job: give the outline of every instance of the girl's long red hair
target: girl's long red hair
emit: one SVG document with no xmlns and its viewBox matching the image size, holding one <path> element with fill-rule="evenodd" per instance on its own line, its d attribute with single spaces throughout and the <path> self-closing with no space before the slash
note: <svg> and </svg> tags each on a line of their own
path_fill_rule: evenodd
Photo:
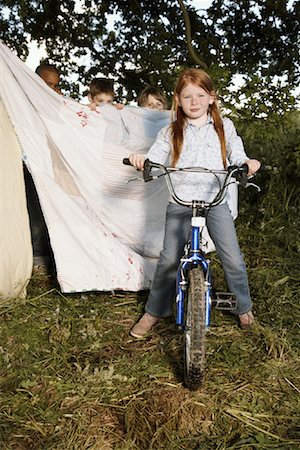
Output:
<svg viewBox="0 0 300 450">
<path fill-rule="evenodd" d="M 175 167 L 178 161 L 183 145 L 183 132 L 187 121 L 187 117 L 178 103 L 177 98 L 185 87 L 190 83 L 200 87 L 212 96 L 214 97 L 214 101 L 212 105 L 210 105 L 209 112 L 212 117 L 215 129 L 219 138 L 221 146 L 221 151 L 224 168 L 226 168 L 226 147 L 223 123 L 220 113 L 216 96 L 210 76 L 205 71 L 195 68 L 188 69 L 181 73 L 177 81 L 174 92 L 172 109 L 173 113 L 173 121 L 171 125 L 171 132 L 173 144 L 172 161 L 172 165 Z"/>
</svg>

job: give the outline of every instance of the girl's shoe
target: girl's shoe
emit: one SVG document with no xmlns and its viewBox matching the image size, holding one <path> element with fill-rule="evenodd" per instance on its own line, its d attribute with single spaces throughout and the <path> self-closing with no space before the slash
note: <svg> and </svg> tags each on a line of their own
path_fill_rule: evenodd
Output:
<svg viewBox="0 0 300 450">
<path fill-rule="evenodd" d="M 252 312 L 250 311 L 246 312 L 248 313 L 241 314 L 239 315 L 240 327 L 243 330 L 249 330 L 252 326 L 254 322 L 254 317 Z"/>
<path fill-rule="evenodd" d="M 146 312 L 141 318 L 133 327 L 130 331 L 130 335 L 136 338 L 140 339 L 144 337 L 149 333 L 152 328 L 160 319 L 161 318 L 155 317 Z"/>
</svg>

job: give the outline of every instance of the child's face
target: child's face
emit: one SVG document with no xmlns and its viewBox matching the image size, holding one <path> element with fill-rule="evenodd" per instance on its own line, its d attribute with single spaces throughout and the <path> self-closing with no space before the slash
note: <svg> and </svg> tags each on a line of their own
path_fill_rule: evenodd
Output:
<svg viewBox="0 0 300 450">
<path fill-rule="evenodd" d="M 110 94 L 104 93 L 100 93 L 92 97 L 91 98 L 91 102 L 93 103 L 97 106 L 99 106 L 107 104 L 112 104 L 113 102 L 113 96 Z"/>
<path fill-rule="evenodd" d="M 46 70 L 43 70 L 40 75 L 40 76 L 46 83 L 49 87 L 57 92 L 59 91 L 59 85 L 60 79 L 58 75 L 54 72 Z"/>
<path fill-rule="evenodd" d="M 208 93 L 202 88 L 189 82 L 182 90 L 180 94 L 176 96 L 176 100 L 181 107 L 186 116 L 193 122 L 201 123 L 206 120 L 209 107 L 214 101 L 214 97 Z"/>
<path fill-rule="evenodd" d="M 152 95 L 150 93 L 147 98 L 147 100 L 143 106 L 144 107 L 154 110 L 163 110 L 164 108 L 164 106 L 162 102 Z"/>
</svg>

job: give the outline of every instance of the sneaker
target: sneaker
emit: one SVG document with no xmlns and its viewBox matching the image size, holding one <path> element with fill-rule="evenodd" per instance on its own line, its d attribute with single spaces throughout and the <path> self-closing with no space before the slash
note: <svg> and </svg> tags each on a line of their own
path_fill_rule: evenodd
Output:
<svg viewBox="0 0 300 450">
<path fill-rule="evenodd" d="M 252 326 L 254 322 L 254 317 L 252 312 L 250 310 L 249 312 L 242 314 L 239 315 L 240 327 L 243 330 L 249 330 Z"/>
<path fill-rule="evenodd" d="M 141 318 L 133 327 L 130 331 L 131 336 L 139 339 L 144 337 L 149 333 L 152 328 L 160 319 L 160 318 L 152 316 L 152 315 L 146 312 Z"/>
</svg>

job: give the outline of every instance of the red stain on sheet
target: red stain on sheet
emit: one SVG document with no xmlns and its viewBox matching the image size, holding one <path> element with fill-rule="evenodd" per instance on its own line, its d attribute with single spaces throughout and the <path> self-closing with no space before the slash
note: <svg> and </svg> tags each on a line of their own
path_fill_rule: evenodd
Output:
<svg viewBox="0 0 300 450">
<path fill-rule="evenodd" d="M 86 112 L 82 111 L 78 111 L 76 114 L 80 117 L 82 117 L 86 119 L 87 119 L 87 115 Z"/>
<path fill-rule="evenodd" d="M 81 118 L 81 121 L 80 122 L 83 127 L 87 125 L 88 125 L 88 116 L 86 112 L 82 111 L 78 111 L 76 114 Z"/>
</svg>

